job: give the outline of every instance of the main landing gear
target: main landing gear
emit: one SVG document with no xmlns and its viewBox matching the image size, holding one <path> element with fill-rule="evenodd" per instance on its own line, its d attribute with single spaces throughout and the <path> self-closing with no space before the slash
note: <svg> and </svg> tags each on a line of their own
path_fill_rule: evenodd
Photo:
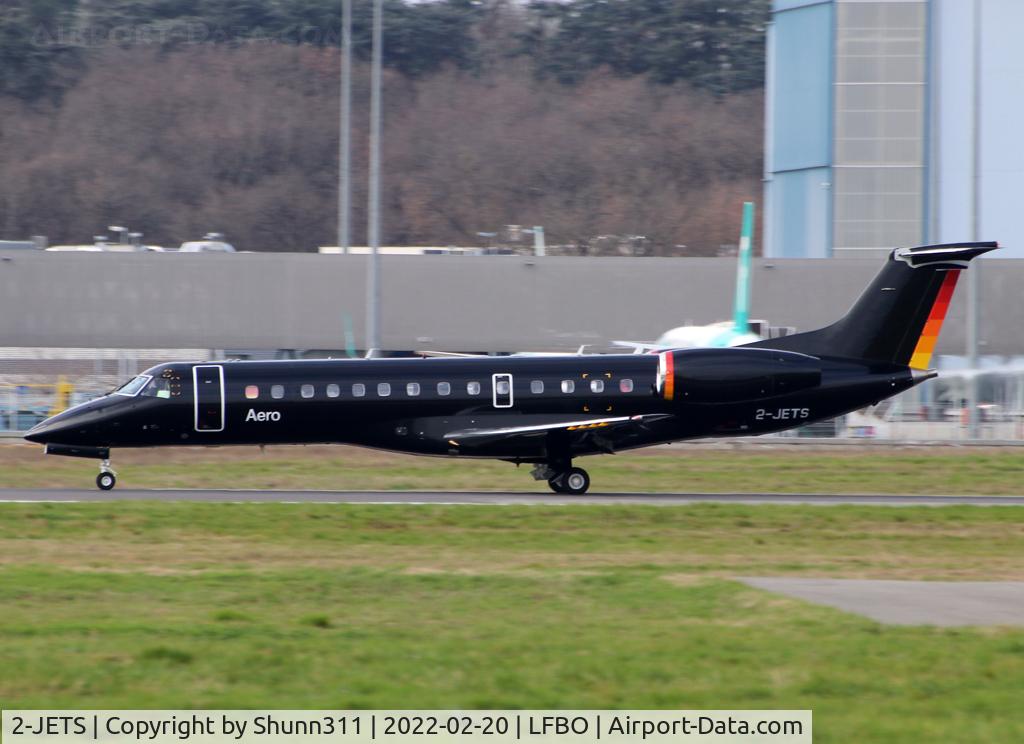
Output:
<svg viewBox="0 0 1024 744">
<path fill-rule="evenodd" d="M 548 483 L 553 492 L 566 494 L 579 495 L 584 494 L 589 489 L 590 481 L 589 474 L 583 468 L 573 467 L 566 471 L 549 479 Z"/>
<path fill-rule="evenodd" d="M 582 495 L 588 491 L 590 484 L 590 477 L 586 470 L 581 468 L 568 466 L 563 468 L 556 468 L 551 465 L 542 463 L 537 465 L 531 473 L 536 480 L 546 480 L 552 491 L 556 493 L 575 495 Z"/>
<path fill-rule="evenodd" d="M 110 459 L 102 459 L 100 465 L 100 472 L 96 479 L 96 484 L 99 489 L 106 491 L 113 489 L 116 484 L 116 473 L 110 468 Z"/>
</svg>

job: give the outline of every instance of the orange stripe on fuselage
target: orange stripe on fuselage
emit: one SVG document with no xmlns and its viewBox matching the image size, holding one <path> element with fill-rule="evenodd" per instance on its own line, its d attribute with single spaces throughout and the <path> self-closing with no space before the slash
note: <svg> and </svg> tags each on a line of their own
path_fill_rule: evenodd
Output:
<svg viewBox="0 0 1024 744">
<path fill-rule="evenodd" d="M 665 377 L 663 385 L 663 395 L 665 399 L 671 401 L 674 397 L 674 360 L 672 352 L 665 352 Z"/>
<path fill-rule="evenodd" d="M 949 270 L 946 274 L 910 361 L 910 367 L 924 369 L 928 367 L 934 349 L 954 291 L 960 271 L 956 270 Z"/>
</svg>

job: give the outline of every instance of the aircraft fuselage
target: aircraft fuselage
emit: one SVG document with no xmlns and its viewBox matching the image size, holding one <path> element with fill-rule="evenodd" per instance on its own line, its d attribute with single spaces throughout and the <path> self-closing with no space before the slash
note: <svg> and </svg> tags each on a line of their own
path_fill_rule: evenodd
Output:
<svg viewBox="0 0 1024 744">
<path fill-rule="evenodd" d="M 511 357 L 176 363 L 158 365 L 139 377 L 138 390 L 125 389 L 59 414 L 28 434 L 33 441 L 86 448 L 147 447 L 165 445 L 220 445 L 345 443 L 426 455 L 500 458 L 520 462 L 542 462 L 708 436 L 757 435 L 791 428 L 856 409 L 911 387 L 916 381 L 909 367 L 817 358 L 788 352 L 734 349 L 666 352 L 660 355 L 623 355 L 526 358 Z"/>
<path fill-rule="evenodd" d="M 102 459 L 97 486 L 111 489 L 117 479 L 109 466 L 109 448 L 181 445 L 347 443 L 426 455 L 492 458 L 537 464 L 531 473 L 559 493 L 580 494 L 589 488 L 589 474 L 571 464 L 574 457 L 710 436 L 748 436 L 779 431 L 833 417 L 892 396 L 936 375 L 928 366 L 959 275 L 971 260 L 998 247 L 993 241 L 922 246 L 891 251 L 878 274 L 844 318 L 820 329 L 731 348 L 666 350 L 656 354 L 202 363 L 175 363 L 156 366 L 112 394 L 52 417 L 27 433 L 26 439 L 47 444 L 47 453 Z"/>
</svg>

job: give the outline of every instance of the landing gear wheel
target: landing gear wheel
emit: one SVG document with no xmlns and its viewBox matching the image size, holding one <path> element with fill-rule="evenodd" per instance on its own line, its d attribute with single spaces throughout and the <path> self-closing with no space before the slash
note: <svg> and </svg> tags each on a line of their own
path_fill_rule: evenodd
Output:
<svg viewBox="0 0 1024 744">
<path fill-rule="evenodd" d="M 588 473 L 582 468 L 572 467 L 560 477 L 562 491 L 561 492 L 574 495 L 580 495 L 586 493 L 589 488 L 590 480 Z"/>
<path fill-rule="evenodd" d="M 106 491 L 113 489 L 116 483 L 116 476 L 111 472 L 101 472 L 96 479 L 96 484 L 99 489 Z"/>
<path fill-rule="evenodd" d="M 558 493 L 566 493 L 566 492 L 562 484 L 562 480 L 563 476 L 561 474 L 553 477 L 547 481 L 550 488 L 553 492 Z"/>
</svg>

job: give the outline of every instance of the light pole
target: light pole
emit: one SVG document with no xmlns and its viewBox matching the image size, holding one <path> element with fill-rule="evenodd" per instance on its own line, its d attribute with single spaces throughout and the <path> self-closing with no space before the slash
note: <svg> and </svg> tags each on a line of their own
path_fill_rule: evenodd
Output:
<svg viewBox="0 0 1024 744">
<path fill-rule="evenodd" d="M 368 242 L 371 250 L 368 266 L 367 303 L 367 337 L 368 349 L 381 349 L 380 320 L 380 282 L 379 259 L 380 231 L 380 172 L 382 45 L 382 0 L 374 0 L 372 64 L 371 79 L 371 106 L 368 229 Z"/>
<path fill-rule="evenodd" d="M 352 0 L 342 0 L 342 20 L 340 78 L 340 121 L 339 156 L 339 203 L 338 226 L 338 244 L 344 254 L 348 254 L 350 245 L 350 172 L 351 100 L 351 40 Z"/>
<path fill-rule="evenodd" d="M 980 87 L 981 81 L 981 26 L 982 18 L 979 0 L 973 0 L 973 75 L 972 94 L 973 99 L 972 114 L 972 179 L 971 198 L 972 240 L 980 240 L 980 203 L 981 109 L 982 103 Z M 978 260 L 968 273 L 967 342 L 968 363 L 972 371 L 967 380 L 968 432 L 969 439 L 979 438 L 978 383 L 976 371 L 979 365 L 978 351 L 979 343 L 978 333 L 980 308 L 980 275 L 983 262 Z"/>
</svg>

